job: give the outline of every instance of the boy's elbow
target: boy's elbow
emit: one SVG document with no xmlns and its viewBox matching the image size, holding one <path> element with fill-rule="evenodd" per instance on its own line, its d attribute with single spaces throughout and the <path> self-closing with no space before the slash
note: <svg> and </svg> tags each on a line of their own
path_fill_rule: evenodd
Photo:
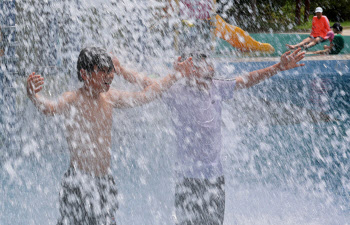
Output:
<svg viewBox="0 0 350 225">
<path fill-rule="evenodd" d="M 140 105 L 146 104 L 151 102 L 158 98 L 159 98 L 160 94 L 161 96 L 161 92 L 159 87 L 158 85 L 158 87 L 159 89 L 155 90 L 154 89 L 152 90 L 145 91 L 142 97 L 143 98 L 138 99 L 137 104 Z"/>
<path fill-rule="evenodd" d="M 160 85 L 156 82 L 151 85 L 146 87 L 143 91 L 135 93 L 130 99 L 127 103 L 128 107 L 134 107 L 143 105 L 148 103 L 154 100 L 160 96 L 162 92 L 162 89 Z"/>
<path fill-rule="evenodd" d="M 41 110 L 44 115 L 49 116 L 53 116 L 59 114 L 63 110 L 61 109 L 56 105 L 54 104 L 50 104 L 48 105 L 43 105 L 40 107 L 38 108 Z"/>
<path fill-rule="evenodd" d="M 236 77 L 236 81 L 235 90 L 245 89 L 250 87 L 251 86 L 251 82 L 249 80 L 248 76 L 238 76 L 240 77 Z"/>
<path fill-rule="evenodd" d="M 42 113 L 46 116 L 54 116 L 55 114 L 49 111 L 42 111 Z"/>
<path fill-rule="evenodd" d="M 156 82 L 157 84 L 157 80 L 155 79 L 153 79 L 148 77 L 145 77 L 142 84 L 143 88 L 146 88 L 155 84 Z"/>
<path fill-rule="evenodd" d="M 46 116 L 54 116 L 56 114 L 55 110 L 48 108 L 42 108 L 44 109 L 40 109 L 42 113 Z"/>
</svg>

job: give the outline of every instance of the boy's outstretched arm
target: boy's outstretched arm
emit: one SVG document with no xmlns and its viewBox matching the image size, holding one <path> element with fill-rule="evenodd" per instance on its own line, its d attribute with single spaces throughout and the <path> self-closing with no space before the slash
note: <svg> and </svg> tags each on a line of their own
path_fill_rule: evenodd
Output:
<svg viewBox="0 0 350 225">
<path fill-rule="evenodd" d="M 304 64 L 298 64 L 298 62 L 302 60 L 305 56 L 305 52 L 301 52 L 300 48 L 295 51 L 291 53 L 291 51 L 289 51 L 285 53 L 281 56 L 280 62 L 272 66 L 259 70 L 251 72 L 247 75 L 243 76 L 240 76 L 236 78 L 236 84 L 235 89 L 241 89 L 248 88 L 257 84 L 266 79 L 271 77 L 281 71 L 292 69 L 298 67 L 306 65 Z"/>
<path fill-rule="evenodd" d="M 28 76 L 27 81 L 27 95 L 29 98 L 33 103 L 40 111 L 46 115 L 51 115 L 58 114 L 62 113 L 64 109 L 67 104 L 68 100 L 72 94 L 72 93 L 67 92 L 61 96 L 61 98 L 57 101 L 52 101 L 47 99 L 39 94 L 43 87 L 44 82 L 44 78 L 40 75 L 36 75 L 34 71 L 32 74 Z"/>
<path fill-rule="evenodd" d="M 189 58 L 183 62 L 180 62 L 181 58 L 180 56 L 174 66 L 178 72 L 174 74 L 171 74 L 163 78 L 153 82 L 152 84 L 146 87 L 143 91 L 137 92 L 131 92 L 119 91 L 115 89 L 111 89 L 108 93 L 109 98 L 114 107 L 119 108 L 128 108 L 145 104 L 152 101 L 161 95 L 165 91 L 169 89 L 176 81 L 184 77 L 190 76 L 193 71 L 193 67 L 192 58 Z"/>
<path fill-rule="evenodd" d="M 146 76 L 144 76 L 135 71 L 129 70 L 122 66 L 121 65 L 117 57 L 113 56 L 112 55 L 112 59 L 114 67 L 116 71 L 117 75 L 121 75 L 125 80 L 133 84 L 136 84 L 141 87 L 144 88 L 150 85 L 154 82 L 154 80 Z"/>
</svg>

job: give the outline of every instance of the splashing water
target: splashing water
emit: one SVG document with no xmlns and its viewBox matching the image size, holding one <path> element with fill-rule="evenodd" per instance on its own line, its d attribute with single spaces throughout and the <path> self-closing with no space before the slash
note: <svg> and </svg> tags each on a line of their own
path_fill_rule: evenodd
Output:
<svg viewBox="0 0 350 225">
<path fill-rule="evenodd" d="M 5 51 L 0 70 L 0 110 L 0 168 L 1 185 L 0 194 L 0 224 L 55 224 L 59 216 L 58 196 L 61 179 L 69 164 L 69 154 L 64 132 L 63 120 L 59 117 L 46 117 L 40 114 L 26 96 L 25 85 L 26 76 L 33 71 L 43 75 L 46 81 L 43 94 L 53 98 L 64 92 L 80 86 L 76 76 L 76 61 L 81 48 L 92 45 L 100 46 L 117 55 L 122 63 L 150 75 L 164 76 L 171 70 L 170 66 L 177 55 L 174 46 L 175 33 L 172 28 L 179 18 L 175 15 L 170 18 L 162 18 L 164 2 L 132 0 L 128 1 L 81 0 L 37 1 L 1 1 L 2 47 Z M 350 115 L 350 59 L 307 61 L 305 67 L 282 73 L 249 90 L 236 93 L 234 99 L 225 103 L 223 110 L 223 148 L 222 157 L 226 178 L 226 199 L 225 224 L 345 224 L 349 221 L 350 185 L 349 169 Z M 124 110 L 115 109 L 112 133 L 112 171 L 119 189 L 118 203 L 120 207 L 116 213 L 118 224 L 174 224 L 174 179 L 173 168 L 175 153 L 175 143 L 166 107 L 158 100 L 145 106 Z M 227 78 L 268 66 L 274 62 L 234 62 L 237 56 L 232 59 L 225 57 L 214 57 L 218 75 Z M 117 77 L 111 86 L 125 90 L 137 90 Z"/>
</svg>

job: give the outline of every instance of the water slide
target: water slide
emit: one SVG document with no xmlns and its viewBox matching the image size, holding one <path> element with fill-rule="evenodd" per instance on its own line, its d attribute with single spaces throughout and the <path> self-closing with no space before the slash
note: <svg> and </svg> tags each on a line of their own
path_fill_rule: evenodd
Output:
<svg viewBox="0 0 350 225">
<path fill-rule="evenodd" d="M 217 37 L 221 38 L 229 43 L 235 48 L 243 52 L 252 51 L 257 51 L 269 53 L 273 53 L 275 50 L 273 46 L 267 43 L 261 43 L 255 40 L 246 32 L 240 28 L 236 26 L 231 25 L 227 23 L 218 15 L 216 15 L 216 28 L 214 32 Z"/>
</svg>

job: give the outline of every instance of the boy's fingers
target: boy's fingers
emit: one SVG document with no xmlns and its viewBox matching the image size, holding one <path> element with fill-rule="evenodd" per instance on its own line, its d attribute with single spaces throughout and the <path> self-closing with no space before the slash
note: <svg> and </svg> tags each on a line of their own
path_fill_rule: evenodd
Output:
<svg viewBox="0 0 350 225">
<path fill-rule="evenodd" d="M 39 82 L 44 80 L 44 78 L 40 77 L 41 78 L 37 78 L 33 79 L 33 82 Z"/>
<path fill-rule="evenodd" d="M 36 75 L 31 78 L 35 79 L 45 79 L 43 77 L 39 75 Z"/>
<path fill-rule="evenodd" d="M 189 65 L 192 66 L 194 65 L 193 62 L 192 58 L 191 56 L 188 60 Z"/>
<path fill-rule="evenodd" d="M 192 61 L 192 57 L 190 57 L 186 59 L 185 62 L 187 62 Z"/>
<path fill-rule="evenodd" d="M 297 58 L 301 58 L 301 59 L 305 57 L 305 54 L 300 54 L 302 55 L 298 55 Z"/>
<path fill-rule="evenodd" d="M 37 93 L 41 91 L 43 87 L 44 86 L 40 86 L 40 87 L 35 89 L 35 93 Z"/>
<path fill-rule="evenodd" d="M 30 78 L 34 76 L 35 74 L 35 72 L 34 72 L 30 74 L 29 77 Z"/>
<path fill-rule="evenodd" d="M 297 48 L 292 51 L 293 54 L 297 54 L 301 49 L 302 48 Z"/>
<path fill-rule="evenodd" d="M 305 53 L 300 53 L 302 54 L 298 54 L 295 58 L 304 58 L 305 57 Z"/>
<path fill-rule="evenodd" d="M 292 51 L 288 51 L 286 52 L 281 56 L 286 56 L 290 54 L 291 52 Z"/>
<path fill-rule="evenodd" d="M 27 83 L 31 85 L 35 84 L 34 83 L 33 79 L 28 79 Z"/>
<path fill-rule="evenodd" d="M 29 76 L 28 79 L 29 80 L 34 80 L 42 78 L 42 79 L 44 78 L 40 76 L 42 75 L 31 75 L 33 76 Z"/>
<path fill-rule="evenodd" d="M 298 49 L 293 52 L 292 55 L 293 56 L 294 56 L 298 55 L 301 50 L 299 47 Z"/>
<path fill-rule="evenodd" d="M 44 83 L 41 81 L 37 81 L 39 82 L 33 82 L 33 85 L 37 86 L 35 87 L 42 85 Z"/>
<path fill-rule="evenodd" d="M 44 78 L 42 77 L 33 77 L 33 80 L 44 80 Z"/>
<path fill-rule="evenodd" d="M 306 56 L 304 55 L 300 55 L 296 57 L 295 58 L 299 60 L 300 60 L 304 58 Z"/>
<path fill-rule="evenodd" d="M 43 79 L 35 79 L 37 80 L 33 80 L 32 83 L 36 84 L 41 83 L 43 83 Z"/>
<path fill-rule="evenodd" d="M 39 82 L 35 82 L 34 85 L 37 87 L 44 84 L 44 81 L 37 81 Z"/>
</svg>

